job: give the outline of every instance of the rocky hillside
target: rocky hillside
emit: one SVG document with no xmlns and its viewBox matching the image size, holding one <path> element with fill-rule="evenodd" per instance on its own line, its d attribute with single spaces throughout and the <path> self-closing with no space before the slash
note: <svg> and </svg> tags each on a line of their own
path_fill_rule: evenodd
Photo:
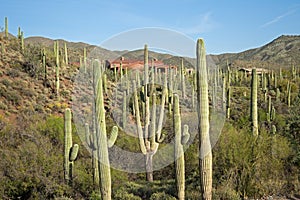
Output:
<svg viewBox="0 0 300 200">
<path fill-rule="evenodd" d="M 246 67 L 250 65 L 262 65 L 266 67 L 289 67 L 293 64 L 298 66 L 300 63 L 300 35 L 290 36 L 282 35 L 264 46 L 248 50 L 243 52 L 237 53 L 224 54 L 216 55 L 211 55 L 216 64 L 220 64 L 222 66 L 226 65 L 227 59 L 231 63 L 237 67 Z"/>
</svg>

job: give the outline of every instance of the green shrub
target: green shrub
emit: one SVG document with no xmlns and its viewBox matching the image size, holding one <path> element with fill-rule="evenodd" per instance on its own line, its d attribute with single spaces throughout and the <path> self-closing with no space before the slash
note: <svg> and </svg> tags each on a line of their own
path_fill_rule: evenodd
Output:
<svg viewBox="0 0 300 200">
<path fill-rule="evenodd" d="M 129 193 L 124 189 L 122 188 L 118 190 L 114 193 L 114 198 L 112 199 L 119 200 L 140 200 L 142 199 L 138 196 L 133 195 L 135 194 Z"/>
<path fill-rule="evenodd" d="M 241 198 L 237 191 L 236 191 L 231 188 L 227 186 L 222 186 L 218 188 L 213 190 L 213 200 L 241 200 Z"/>
<path fill-rule="evenodd" d="M 157 192 L 159 193 L 155 193 L 151 195 L 150 200 L 176 200 L 176 198 L 167 194 L 164 192 Z"/>
</svg>

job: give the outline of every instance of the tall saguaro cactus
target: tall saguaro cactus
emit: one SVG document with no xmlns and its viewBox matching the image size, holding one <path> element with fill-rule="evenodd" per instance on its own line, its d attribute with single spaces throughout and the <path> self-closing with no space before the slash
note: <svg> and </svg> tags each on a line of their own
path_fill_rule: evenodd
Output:
<svg viewBox="0 0 300 200">
<path fill-rule="evenodd" d="M 68 184 L 72 183 L 73 171 L 73 167 L 75 159 L 76 160 L 78 152 L 79 147 L 78 144 L 74 144 L 73 146 L 72 139 L 72 130 L 71 121 L 72 117 L 71 115 L 71 111 L 68 107 L 65 111 L 64 120 L 64 165 L 64 176 L 65 180 Z"/>
<path fill-rule="evenodd" d="M 5 38 L 8 39 L 8 19 L 9 18 L 5 17 Z"/>
<path fill-rule="evenodd" d="M 68 57 L 68 51 L 66 41 L 64 44 L 65 58 L 65 64 L 68 65 L 69 64 Z"/>
<path fill-rule="evenodd" d="M 145 112 L 144 130 L 142 127 L 142 122 L 139 109 L 139 103 L 136 86 L 136 82 L 134 79 L 133 83 L 134 99 L 134 104 L 135 114 L 137 126 L 137 131 L 139 139 L 140 148 L 142 152 L 145 156 L 145 164 L 147 176 L 147 181 L 153 182 L 153 175 L 152 160 L 153 156 L 157 151 L 159 143 L 163 141 L 164 137 L 161 133 L 162 128 L 164 108 L 166 95 L 166 86 L 167 88 L 166 82 L 164 85 L 163 94 L 162 94 L 160 114 L 159 116 L 158 125 L 156 125 L 156 95 L 154 92 L 151 97 L 152 99 L 152 104 L 151 127 L 150 124 L 150 102 L 147 95 L 145 105 L 144 108 Z M 150 125 L 150 131 L 148 130 Z"/>
<path fill-rule="evenodd" d="M 197 81 L 198 113 L 199 126 L 198 129 L 200 142 L 199 143 L 200 160 L 199 161 L 200 175 L 200 179 L 201 195 L 203 200 L 212 200 L 212 156 L 210 139 L 209 134 L 209 108 L 208 87 L 207 72 L 206 59 L 206 55 L 204 42 L 202 39 L 198 39 L 197 44 Z"/>
<path fill-rule="evenodd" d="M 251 88 L 251 103 L 250 107 L 251 117 L 252 125 L 253 135 L 256 136 L 258 135 L 258 118 L 257 101 L 257 76 L 256 69 L 252 69 L 252 73 Z"/>
<path fill-rule="evenodd" d="M 56 84 L 56 95 L 59 96 L 60 81 L 59 72 L 60 65 L 59 58 L 59 43 L 60 42 L 56 41 L 56 46 L 55 44 L 56 52 L 55 50 L 56 54 L 56 76 L 55 80 Z"/>
<path fill-rule="evenodd" d="M 179 98 L 177 94 L 174 94 L 174 102 L 173 123 L 175 135 L 175 150 L 174 148 L 175 156 L 175 163 L 176 167 L 175 169 L 176 175 L 177 195 L 178 199 L 180 200 L 184 200 L 185 196 L 185 169 L 184 152 L 183 145 L 185 145 L 189 139 L 190 136 L 188 132 L 188 127 L 186 124 L 182 133 L 181 126 L 181 121 L 179 105 Z"/>
<path fill-rule="evenodd" d="M 108 151 L 108 147 L 112 147 L 116 140 L 118 133 L 118 129 L 115 125 L 112 130 L 110 139 L 108 141 L 107 137 L 105 117 L 104 99 L 103 94 L 103 88 L 102 73 L 99 64 L 96 60 L 93 67 L 94 75 L 93 79 L 94 87 L 94 93 L 95 123 L 96 132 L 97 146 L 97 154 L 99 161 L 100 183 L 100 187 L 101 195 L 103 200 L 111 200 L 111 180 L 110 165 Z"/>
</svg>

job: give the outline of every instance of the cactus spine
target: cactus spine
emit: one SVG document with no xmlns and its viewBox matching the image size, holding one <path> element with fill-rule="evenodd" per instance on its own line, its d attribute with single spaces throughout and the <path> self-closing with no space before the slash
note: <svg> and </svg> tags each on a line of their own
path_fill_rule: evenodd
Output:
<svg viewBox="0 0 300 200">
<path fill-rule="evenodd" d="M 198 39 L 197 44 L 197 83 L 198 111 L 198 115 L 199 125 L 198 129 L 199 133 L 199 146 L 200 158 L 199 162 L 200 174 L 200 183 L 201 193 L 202 199 L 207 200 L 212 200 L 212 156 L 210 140 L 209 133 L 209 108 L 208 89 L 207 70 L 206 61 L 206 57 L 204 41 L 202 39 Z"/>
<path fill-rule="evenodd" d="M 77 156 L 79 147 L 78 144 L 74 144 L 73 146 L 72 139 L 72 130 L 71 121 L 72 117 L 71 115 L 71 111 L 68 107 L 65 111 L 64 120 L 64 176 L 66 183 L 70 184 L 72 183 L 73 171 L 73 166 Z"/>
<path fill-rule="evenodd" d="M 256 69 L 252 69 L 252 73 L 251 88 L 251 105 L 250 109 L 251 115 L 252 125 L 253 135 L 256 136 L 258 135 L 258 119 L 257 102 L 257 78 Z"/>
<path fill-rule="evenodd" d="M 99 161 L 100 183 L 100 187 L 102 198 L 104 200 L 111 200 L 111 182 L 110 165 L 108 153 L 108 147 L 112 147 L 117 137 L 118 129 L 115 125 L 112 130 L 110 139 L 108 141 L 107 138 L 106 129 L 104 104 L 103 89 L 102 73 L 100 70 L 99 62 L 95 62 L 93 67 L 94 75 L 93 79 L 94 84 L 95 110 L 95 123 L 97 142 L 97 154 Z"/>
<path fill-rule="evenodd" d="M 183 145 L 185 145 L 189 139 L 188 126 L 186 125 L 184 126 L 184 130 L 182 133 L 181 125 L 181 121 L 179 105 L 179 98 L 177 94 L 174 94 L 174 102 L 173 123 L 175 135 L 175 150 L 174 148 L 175 156 L 175 161 L 176 169 L 175 167 L 176 176 L 177 192 L 177 196 L 179 200 L 184 200 L 185 198 L 185 169 L 184 152 Z"/>
</svg>

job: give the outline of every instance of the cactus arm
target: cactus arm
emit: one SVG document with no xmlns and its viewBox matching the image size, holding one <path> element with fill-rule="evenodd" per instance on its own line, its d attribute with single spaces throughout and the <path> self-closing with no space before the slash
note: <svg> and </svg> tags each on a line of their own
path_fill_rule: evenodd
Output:
<svg viewBox="0 0 300 200">
<path fill-rule="evenodd" d="M 162 93 L 161 106 L 159 119 L 158 124 L 157 133 L 156 131 L 157 137 L 157 142 L 161 143 L 164 139 L 165 137 L 166 136 L 161 134 L 162 128 L 163 119 L 164 115 L 164 110 L 166 98 L 167 92 L 167 79 L 166 74 L 165 72 L 164 79 L 164 84 Z"/>
<path fill-rule="evenodd" d="M 189 129 L 188 125 L 184 125 L 184 129 L 182 134 L 181 143 L 183 145 L 187 144 L 188 141 L 190 137 L 189 130 Z"/>
<path fill-rule="evenodd" d="M 151 126 L 151 133 L 150 137 L 151 145 L 151 151 L 153 151 L 157 148 L 156 145 L 156 95 L 154 92 L 152 95 L 152 109 Z"/>
<path fill-rule="evenodd" d="M 144 135 L 144 139 L 146 142 L 150 140 L 148 140 L 149 138 L 149 133 L 150 117 L 150 107 L 149 103 L 150 104 L 149 98 L 146 94 L 145 99 L 145 122 Z M 147 150 L 149 149 L 148 147 Z"/>
<path fill-rule="evenodd" d="M 118 127 L 117 126 L 113 126 L 111 133 L 111 137 L 109 138 L 107 143 L 109 148 L 111 148 L 114 144 L 117 138 L 118 134 Z"/>
<path fill-rule="evenodd" d="M 92 140 L 89 130 L 89 124 L 87 123 L 85 123 L 85 136 L 87 145 L 91 148 L 92 148 Z"/>
<path fill-rule="evenodd" d="M 135 79 L 133 82 L 134 99 L 135 112 L 136 116 L 137 130 L 138 135 L 139 139 L 140 148 L 143 154 L 146 155 L 147 153 L 147 151 L 144 139 L 142 127 L 141 123 L 140 114 L 139 108 L 138 99 L 137 93 Z"/>
<path fill-rule="evenodd" d="M 71 148 L 70 153 L 70 159 L 68 159 L 72 162 L 76 160 L 77 158 L 79 147 L 79 145 L 77 144 L 73 144 L 75 145 Z"/>
</svg>

